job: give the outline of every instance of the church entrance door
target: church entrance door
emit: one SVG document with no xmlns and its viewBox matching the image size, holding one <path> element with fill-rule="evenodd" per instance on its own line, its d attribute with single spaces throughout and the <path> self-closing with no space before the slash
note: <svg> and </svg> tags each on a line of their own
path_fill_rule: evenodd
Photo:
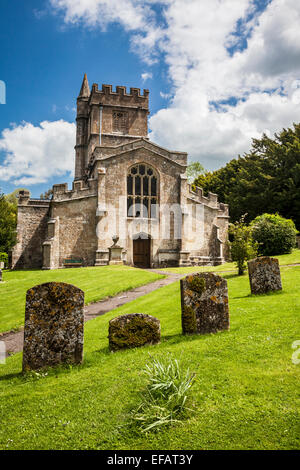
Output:
<svg viewBox="0 0 300 470">
<path fill-rule="evenodd" d="M 142 238 L 140 237 L 133 240 L 133 263 L 136 267 L 143 268 L 150 268 L 150 250 L 151 242 L 150 238 Z"/>
</svg>

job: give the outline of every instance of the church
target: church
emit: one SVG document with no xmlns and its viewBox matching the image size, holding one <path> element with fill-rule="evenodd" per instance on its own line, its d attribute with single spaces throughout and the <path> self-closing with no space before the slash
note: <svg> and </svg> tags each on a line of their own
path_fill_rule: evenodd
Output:
<svg viewBox="0 0 300 470">
<path fill-rule="evenodd" d="M 94 83 L 91 89 L 85 74 L 77 102 L 75 161 L 75 174 L 71 189 L 65 184 L 54 184 L 51 199 L 32 199 L 28 190 L 19 191 L 18 207 L 17 242 L 11 256 L 11 266 L 15 269 L 29 269 L 33 268 L 54 269 L 72 266 L 102 266 L 112 264 L 124 264 L 144 268 L 162 268 L 170 266 L 215 265 L 224 263 L 226 258 L 229 215 L 228 205 L 218 202 L 217 194 L 209 193 L 205 196 L 201 188 L 192 188 L 186 177 L 187 153 L 164 148 L 150 141 L 148 137 L 149 91 L 131 87 L 129 91 L 123 86 L 117 86 L 115 90 L 109 85 L 102 85 L 101 89 Z"/>
</svg>

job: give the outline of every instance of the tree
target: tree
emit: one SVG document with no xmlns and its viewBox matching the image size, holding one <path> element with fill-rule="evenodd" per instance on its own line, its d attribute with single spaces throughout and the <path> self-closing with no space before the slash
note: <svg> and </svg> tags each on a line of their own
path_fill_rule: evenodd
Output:
<svg viewBox="0 0 300 470">
<path fill-rule="evenodd" d="M 203 166 L 202 166 L 200 162 L 193 162 L 188 165 L 187 168 L 186 172 L 188 180 L 191 183 L 201 174 L 205 171 Z"/>
<path fill-rule="evenodd" d="M 5 196 L 5 200 L 10 203 L 17 207 L 18 199 L 17 197 L 19 193 L 19 191 L 23 190 L 27 190 L 24 188 L 19 188 L 6 195 Z"/>
<path fill-rule="evenodd" d="M 251 227 L 245 224 L 245 215 L 240 218 L 240 220 L 234 224 L 229 224 L 229 233 L 233 240 L 230 244 L 231 257 L 233 261 L 235 261 L 238 268 L 238 274 L 243 276 L 246 266 L 246 261 L 256 257 L 257 254 L 258 244 L 253 240 L 252 235 Z"/>
<path fill-rule="evenodd" d="M 53 190 L 52 189 L 48 189 L 50 190 L 46 191 L 40 195 L 40 199 L 50 199 L 53 194 Z"/>
<path fill-rule="evenodd" d="M 292 219 L 295 223 L 297 228 L 300 229 L 300 124 L 294 124 L 293 128 L 285 129 L 271 138 L 264 134 L 261 139 L 253 139 L 252 147 L 249 153 L 232 160 L 224 167 L 212 172 L 207 172 L 203 175 L 199 175 L 193 183 L 203 188 L 205 193 L 209 191 L 218 194 L 220 201 L 229 204 L 231 219 L 235 221 L 239 220 L 242 214 L 247 213 L 246 221 L 249 222 L 259 215 L 266 213 L 278 213 L 285 218 Z"/>
<path fill-rule="evenodd" d="M 4 194 L 0 194 L 0 252 L 8 253 L 12 249 L 15 244 L 17 240 L 16 234 L 17 212 L 17 208 L 14 204 L 7 201 Z"/>
<path fill-rule="evenodd" d="M 290 253 L 296 244 L 296 239 L 297 231 L 294 222 L 291 220 L 286 219 L 277 214 L 264 214 L 255 218 L 251 224 L 253 238 L 258 244 L 259 248 L 258 250 L 261 255 L 269 256 Z"/>
</svg>

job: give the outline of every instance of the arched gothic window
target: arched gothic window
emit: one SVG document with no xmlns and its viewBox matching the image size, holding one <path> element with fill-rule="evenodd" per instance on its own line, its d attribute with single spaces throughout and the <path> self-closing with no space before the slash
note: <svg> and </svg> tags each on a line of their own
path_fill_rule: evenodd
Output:
<svg viewBox="0 0 300 470">
<path fill-rule="evenodd" d="M 128 217 L 156 218 L 158 214 L 157 206 L 158 202 L 158 178 L 157 174 L 153 168 L 145 164 L 142 163 L 132 166 L 129 170 L 127 177 L 127 213 Z"/>
</svg>

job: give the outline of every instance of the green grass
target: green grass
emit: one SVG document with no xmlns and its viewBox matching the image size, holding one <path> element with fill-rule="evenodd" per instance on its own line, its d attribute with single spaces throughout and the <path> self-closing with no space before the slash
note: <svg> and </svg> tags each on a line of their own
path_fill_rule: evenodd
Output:
<svg viewBox="0 0 300 470">
<path fill-rule="evenodd" d="M 228 273 L 229 296 L 231 326 L 230 331 L 209 335 L 181 336 L 180 295 L 178 282 L 162 288 L 85 324 L 85 360 L 82 366 L 49 370 L 47 376 L 21 376 L 21 354 L 10 357 L 5 365 L 0 365 L 0 449 L 9 449 L 300 449 L 299 410 L 299 377 L 300 365 L 294 365 L 291 360 L 293 342 L 300 339 L 300 267 L 282 268 L 283 292 L 260 296 L 250 296 L 248 276 L 238 277 Z M 169 355 L 179 360 L 182 368 L 196 374 L 196 381 L 191 391 L 193 411 L 187 420 L 161 432 L 145 435 L 132 426 L 128 417 L 140 402 L 140 394 L 148 380 L 143 371 L 150 355 L 157 360 Z M 153 315 L 161 319 L 162 341 L 159 345 L 112 353 L 108 349 L 108 321 L 118 314 L 140 312 Z"/>
<path fill-rule="evenodd" d="M 54 281 L 73 284 L 82 289 L 85 293 L 85 304 L 91 303 L 119 293 L 154 281 L 162 276 L 144 270 L 123 266 L 103 266 L 105 267 L 74 268 L 46 271 L 39 270 L 19 271 L 4 271 L 3 276 L 4 283 L 0 283 L 0 332 L 2 332 L 21 327 L 24 323 L 25 309 L 25 300 L 26 292 L 29 288 L 42 283 Z"/>
<path fill-rule="evenodd" d="M 216 266 L 203 266 L 201 267 L 197 266 L 177 268 L 170 268 L 162 269 L 161 271 L 176 273 L 204 272 L 227 272 L 236 271 L 237 273 L 237 268 L 235 262 L 229 262 L 231 263 L 226 263 L 222 265 Z M 300 263 L 300 249 L 293 249 L 292 253 L 283 255 L 273 256 L 278 259 L 281 266 L 286 265 Z"/>
</svg>

